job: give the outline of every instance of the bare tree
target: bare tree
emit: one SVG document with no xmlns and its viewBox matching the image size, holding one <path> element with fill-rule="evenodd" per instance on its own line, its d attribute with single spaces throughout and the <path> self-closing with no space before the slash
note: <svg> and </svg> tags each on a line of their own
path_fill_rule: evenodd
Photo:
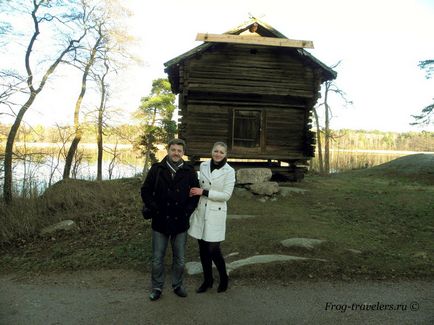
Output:
<svg viewBox="0 0 434 325">
<path fill-rule="evenodd" d="M 99 20 L 104 23 L 105 30 L 101 30 L 105 35 L 106 42 L 98 55 L 98 61 L 93 70 L 93 78 L 98 85 L 100 95 L 100 99 L 97 111 L 96 125 L 97 129 L 97 144 L 98 148 L 97 165 L 97 180 L 102 180 L 102 166 L 104 150 L 103 139 L 105 134 L 104 131 L 108 126 L 108 122 L 113 118 L 114 112 L 109 110 L 108 103 L 110 96 L 110 85 L 111 81 L 110 77 L 118 73 L 118 71 L 126 68 L 131 63 L 140 63 L 139 59 L 131 54 L 129 47 L 134 44 L 134 40 L 128 32 L 126 26 L 122 23 L 132 14 L 117 0 L 110 0 L 105 2 L 105 6 L 100 15 Z M 114 164 L 118 159 L 116 152 L 117 144 L 117 138 L 114 156 L 109 166 L 109 176 L 111 179 Z"/>
<path fill-rule="evenodd" d="M 322 150 L 322 145 L 321 134 L 321 130 L 320 126 L 318 113 L 316 107 L 315 108 L 314 106 L 313 111 L 315 122 L 316 127 L 317 143 L 318 152 L 319 170 L 320 174 L 324 174 L 324 166 Z"/>
<path fill-rule="evenodd" d="M 68 36 L 64 37 L 65 45 L 56 56 L 43 75 L 38 85 L 34 80 L 35 76 L 31 64 L 31 56 L 34 52 L 37 39 L 41 32 L 40 25 L 47 22 L 59 22 L 62 24 L 68 24 L 79 19 L 85 19 L 86 13 L 64 15 L 60 14 L 51 14 L 49 9 L 52 9 L 54 4 L 50 1 L 46 0 L 33 0 L 31 14 L 34 30 L 26 49 L 25 54 L 25 68 L 27 76 L 26 81 L 29 94 L 27 99 L 18 112 L 8 135 L 5 152 L 4 169 L 5 177 L 4 181 L 3 196 L 6 203 L 12 203 L 12 166 L 14 142 L 19 128 L 25 114 L 32 105 L 37 96 L 43 89 L 50 77 L 68 53 L 76 49 L 78 45 L 85 36 L 87 31 L 82 31 L 82 33 L 75 38 Z"/>
<path fill-rule="evenodd" d="M 329 80 L 324 83 L 323 100 L 314 110 L 315 118 L 317 126 L 317 131 L 319 128 L 318 109 L 322 106 L 324 106 L 324 127 L 321 132 L 317 132 L 317 136 L 318 150 L 320 154 L 320 171 L 322 171 L 326 174 L 330 174 L 330 143 L 333 138 L 332 130 L 330 128 L 330 123 L 333 115 L 332 112 L 331 107 L 329 104 L 330 95 L 333 94 L 337 95 L 344 103 L 344 105 L 352 104 L 352 101 L 348 100 L 344 91 L 340 89 L 334 80 Z M 322 132 L 324 135 L 324 158 L 322 162 L 322 154 L 321 141 L 320 137 Z M 330 67 L 334 69 L 342 62 L 341 61 Z"/>
<path fill-rule="evenodd" d="M 89 55 L 86 61 L 81 62 L 84 66 L 81 85 L 81 90 L 78 97 L 75 105 L 74 118 L 74 122 L 75 136 L 72 142 L 67 155 L 63 174 L 63 178 L 65 179 L 70 177 L 70 175 L 72 164 L 78 145 L 81 140 L 82 136 L 82 129 L 81 129 L 79 116 L 83 99 L 86 93 L 87 87 L 88 76 L 92 67 L 94 64 L 100 47 L 104 40 L 104 37 L 101 31 L 103 25 L 99 24 L 99 25 L 95 27 L 98 31 L 97 36 L 92 47 L 89 51 Z"/>
<path fill-rule="evenodd" d="M 138 60 L 128 53 L 127 46 L 132 43 L 132 39 L 123 27 L 122 19 L 130 14 L 121 4 L 118 0 L 99 1 L 97 0 L 82 0 L 83 5 L 91 8 L 92 13 L 91 18 L 93 26 L 89 31 L 89 35 L 94 41 L 94 45 L 88 56 L 82 63 L 83 70 L 82 87 L 75 109 L 74 120 L 74 124 L 76 131 L 76 135 L 71 145 L 67 158 L 63 177 L 68 178 L 72 162 L 73 154 L 77 147 L 82 135 L 82 131 L 80 127 L 79 115 L 82 101 L 86 91 L 86 86 L 88 81 L 87 76 L 92 77 L 93 81 L 97 83 L 100 93 L 100 98 L 97 121 L 98 135 L 98 179 L 102 179 L 102 165 L 103 145 L 102 140 L 105 109 L 107 99 L 109 83 L 108 78 L 109 71 L 116 71 L 120 68 L 125 67 L 125 63 L 134 60 Z"/>
<path fill-rule="evenodd" d="M 100 89 L 100 103 L 98 108 L 97 125 L 97 144 L 98 148 L 97 163 L 97 180 L 102 180 L 102 172 L 103 150 L 103 135 L 104 135 L 103 131 L 104 115 L 108 94 L 108 86 L 106 82 L 106 78 L 109 72 L 109 66 L 106 59 L 104 62 L 105 71 L 102 74 L 102 76 L 96 76 L 99 81 Z"/>
</svg>

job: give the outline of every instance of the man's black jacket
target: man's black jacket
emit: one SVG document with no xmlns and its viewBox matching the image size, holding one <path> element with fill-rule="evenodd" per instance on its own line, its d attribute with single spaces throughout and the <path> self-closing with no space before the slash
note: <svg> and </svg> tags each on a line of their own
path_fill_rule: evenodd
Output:
<svg viewBox="0 0 434 325">
<path fill-rule="evenodd" d="M 153 164 L 147 175 L 141 189 L 141 196 L 144 203 L 151 208 L 153 213 L 152 220 L 152 229 L 165 234 L 176 234 L 187 231 L 189 227 L 189 219 L 191 214 L 197 205 L 200 196 L 189 197 L 190 188 L 195 187 L 199 187 L 199 184 L 196 172 L 192 166 L 185 163 L 178 169 L 173 180 L 169 168 L 166 162 L 167 156 L 159 163 Z M 158 182 L 156 182 L 157 172 L 158 174 Z M 154 189 L 155 183 L 157 187 Z"/>
</svg>

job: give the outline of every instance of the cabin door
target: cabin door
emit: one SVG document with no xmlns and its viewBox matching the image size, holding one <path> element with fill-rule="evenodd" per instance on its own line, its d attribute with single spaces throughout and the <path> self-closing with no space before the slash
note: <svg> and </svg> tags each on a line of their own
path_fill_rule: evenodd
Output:
<svg viewBox="0 0 434 325">
<path fill-rule="evenodd" d="M 234 109 L 233 114 L 233 141 L 232 145 L 233 149 L 243 149 L 243 151 L 260 151 L 261 145 L 260 141 L 261 137 L 261 111 L 251 110 Z"/>
</svg>

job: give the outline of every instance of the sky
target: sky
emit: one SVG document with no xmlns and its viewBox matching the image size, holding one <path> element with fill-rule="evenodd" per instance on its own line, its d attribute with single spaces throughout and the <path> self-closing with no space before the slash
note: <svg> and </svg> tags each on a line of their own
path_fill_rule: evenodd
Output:
<svg viewBox="0 0 434 325">
<path fill-rule="evenodd" d="M 163 63 L 203 43 L 195 40 L 197 33 L 223 33 L 245 22 L 252 15 L 267 23 L 289 38 L 313 41 L 315 48 L 306 50 L 318 59 L 329 66 L 341 61 L 340 65 L 335 69 L 338 73 L 336 84 L 354 104 L 345 107 L 342 101 L 332 99 L 333 118 L 330 125 L 334 130 L 343 128 L 402 132 L 426 130 L 434 131 L 434 126 L 413 127 L 408 124 L 412 121 L 411 114 L 418 114 L 421 109 L 432 102 L 434 97 L 434 79 L 428 80 L 418 66 L 419 60 L 434 59 L 434 0 L 366 0 L 362 1 L 350 0 L 289 0 L 245 1 L 223 0 L 216 1 L 202 0 L 161 0 L 157 1 L 121 0 L 134 12 L 128 23 L 130 33 L 139 38 L 137 51 L 144 63 L 140 66 L 132 65 L 117 77 L 117 82 L 113 87 L 112 106 L 123 106 L 129 113 L 137 108 L 141 97 L 149 95 L 153 78 L 166 77 Z M 64 70 L 39 97 L 25 118 L 28 123 L 72 123 L 74 103 L 78 93 L 66 85 L 73 79 Z"/>
</svg>

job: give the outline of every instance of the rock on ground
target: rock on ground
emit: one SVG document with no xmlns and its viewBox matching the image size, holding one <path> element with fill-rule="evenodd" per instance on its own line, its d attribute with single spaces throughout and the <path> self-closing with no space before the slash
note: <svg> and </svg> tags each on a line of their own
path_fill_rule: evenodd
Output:
<svg viewBox="0 0 434 325">
<path fill-rule="evenodd" d="M 41 232 L 41 235 L 50 235 L 56 232 L 61 230 L 66 231 L 70 231 L 74 230 L 78 228 L 77 224 L 72 220 L 65 220 L 56 224 L 43 228 Z"/>
<path fill-rule="evenodd" d="M 295 193 L 296 194 L 303 194 L 308 190 L 300 188 L 294 187 L 280 187 L 279 192 L 279 194 L 283 197 L 285 197 Z"/>
<path fill-rule="evenodd" d="M 280 261 L 297 261 L 314 260 L 327 261 L 320 259 L 315 259 L 303 257 L 286 255 L 274 255 L 257 255 L 246 258 L 229 263 L 227 265 L 228 272 L 232 271 L 236 269 L 247 265 L 260 264 L 275 262 Z"/>
<path fill-rule="evenodd" d="M 260 183 L 271 180 L 272 174 L 271 169 L 267 168 L 243 168 L 238 170 L 237 169 L 236 179 L 236 183 L 239 184 L 249 184 Z"/>
<path fill-rule="evenodd" d="M 327 261 L 323 259 L 309 258 L 296 256 L 286 255 L 276 255 L 270 254 L 268 255 L 257 255 L 227 263 L 226 266 L 229 274 L 233 270 L 247 265 L 262 264 L 281 261 L 304 261 L 306 260 Z M 200 262 L 193 262 L 195 261 L 186 263 L 186 269 L 188 274 L 191 275 L 198 274 L 202 273 L 202 267 Z"/>
<path fill-rule="evenodd" d="M 281 241 L 282 245 L 289 248 L 302 248 L 306 249 L 311 250 L 325 242 L 324 240 L 305 238 L 292 238 Z"/>
<path fill-rule="evenodd" d="M 270 196 L 274 194 L 279 192 L 279 186 L 277 182 L 263 182 L 261 183 L 257 183 L 250 185 L 249 186 L 250 191 L 256 194 L 261 195 L 266 195 Z"/>
</svg>

